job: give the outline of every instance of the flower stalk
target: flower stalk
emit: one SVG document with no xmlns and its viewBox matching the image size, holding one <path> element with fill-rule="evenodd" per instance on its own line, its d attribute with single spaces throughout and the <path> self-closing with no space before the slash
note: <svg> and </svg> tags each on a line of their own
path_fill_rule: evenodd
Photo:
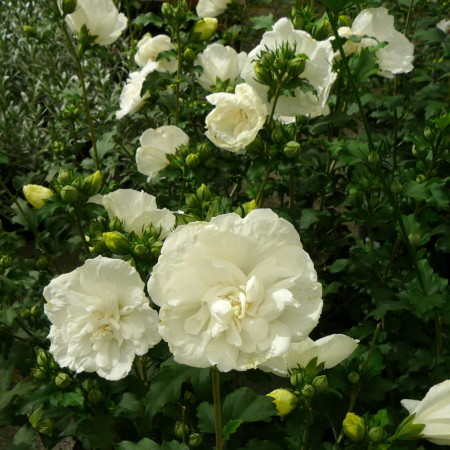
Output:
<svg viewBox="0 0 450 450">
<path fill-rule="evenodd" d="M 222 436 L 222 414 L 220 392 L 220 373 L 217 366 L 211 366 L 211 373 L 213 392 L 214 409 L 215 419 L 215 432 L 216 446 L 216 450 L 222 450 L 224 447 L 224 442 Z"/>
</svg>

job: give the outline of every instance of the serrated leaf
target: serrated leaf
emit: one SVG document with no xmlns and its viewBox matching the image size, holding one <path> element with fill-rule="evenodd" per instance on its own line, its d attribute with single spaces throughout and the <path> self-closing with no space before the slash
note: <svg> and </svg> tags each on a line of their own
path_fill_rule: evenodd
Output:
<svg viewBox="0 0 450 450">
<path fill-rule="evenodd" d="M 243 420 L 241 419 L 237 419 L 233 420 L 229 420 L 222 429 L 221 433 L 224 440 L 228 440 L 231 434 L 235 433 L 240 426 L 243 422 Z"/>
<path fill-rule="evenodd" d="M 240 419 L 245 422 L 266 421 L 270 421 L 272 416 L 277 414 L 275 405 L 270 397 L 258 395 L 252 390 L 246 387 L 243 387 L 228 395 L 225 399 L 223 405 L 223 416 L 225 421 L 236 419 Z"/>
<path fill-rule="evenodd" d="M 123 441 L 119 443 L 114 446 L 117 450 L 160 450 L 161 448 L 162 447 L 152 440 L 148 438 L 144 438 L 137 443 L 135 443 L 128 441 Z"/>
<path fill-rule="evenodd" d="M 260 29 L 264 29 L 266 30 L 271 29 L 275 22 L 275 19 L 272 13 L 269 14 L 265 16 L 251 17 L 250 20 L 253 24 L 253 28 L 257 30 Z"/>
<path fill-rule="evenodd" d="M 370 48 L 363 48 L 360 53 L 353 54 L 348 63 L 350 69 L 354 78 L 357 83 L 363 83 L 367 82 L 372 75 L 376 75 L 379 70 L 379 66 L 377 62 L 377 57 L 374 47 Z"/>
<path fill-rule="evenodd" d="M 156 26 L 157 27 L 161 27 L 164 23 L 163 19 L 151 12 L 148 12 L 150 13 L 140 15 L 133 20 L 133 24 L 143 27 L 148 26 L 146 25 L 152 24 Z"/>
<path fill-rule="evenodd" d="M 11 450 L 33 450 L 37 448 L 37 440 L 35 439 L 37 435 L 36 431 L 27 424 L 21 427 L 17 433 L 15 434 L 13 442 L 11 447 L 8 448 Z"/>
<path fill-rule="evenodd" d="M 83 393 L 80 388 L 74 391 L 70 392 L 58 391 L 52 394 L 50 398 L 50 403 L 54 406 L 60 406 L 64 407 L 73 406 L 83 406 L 84 402 L 84 397 Z"/>
<path fill-rule="evenodd" d="M 198 425 L 200 431 L 207 433 L 214 433 L 215 429 L 214 414 L 214 406 L 206 401 L 199 404 L 197 411 L 197 416 L 199 420 Z"/>
</svg>

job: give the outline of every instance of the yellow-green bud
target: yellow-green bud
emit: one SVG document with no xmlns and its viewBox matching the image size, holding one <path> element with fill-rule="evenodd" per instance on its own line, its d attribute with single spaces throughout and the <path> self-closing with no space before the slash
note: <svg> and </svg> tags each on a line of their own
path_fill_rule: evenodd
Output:
<svg viewBox="0 0 450 450">
<path fill-rule="evenodd" d="M 42 270 L 43 270 L 47 269 L 49 264 L 48 260 L 45 256 L 41 255 L 36 262 L 36 265 L 37 269 Z"/>
<path fill-rule="evenodd" d="M 192 62 L 195 60 L 196 56 L 195 52 L 190 48 L 186 48 L 183 54 L 184 59 L 188 62 Z"/>
<path fill-rule="evenodd" d="M 204 184 L 202 184 L 196 191 L 197 196 L 200 201 L 203 202 L 210 200 L 212 196 L 211 192 L 209 188 L 209 187 Z"/>
<path fill-rule="evenodd" d="M 394 440 L 411 440 L 418 439 L 422 433 L 422 432 L 425 427 L 426 426 L 422 424 L 418 424 L 414 423 L 415 413 L 406 417 L 401 423 L 398 427 L 394 435 L 389 439 Z"/>
<path fill-rule="evenodd" d="M 294 158 L 298 156 L 301 150 L 301 144 L 297 142 L 293 141 L 290 141 L 284 146 L 283 151 L 284 155 L 289 158 Z"/>
<path fill-rule="evenodd" d="M 34 368 L 33 370 L 32 368 L 31 376 L 36 379 L 41 381 L 47 379 L 47 375 L 45 371 L 43 369 L 39 368 Z"/>
<path fill-rule="evenodd" d="M 40 317 L 42 313 L 42 307 L 40 305 L 36 305 L 32 307 L 30 311 L 32 316 L 36 318 Z"/>
<path fill-rule="evenodd" d="M 188 444 L 189 448 L 195 448 L 201 445 L 202 443 L 202 437 L 200 434 L 196 433 L 192 433 L 191 435 L 190 433 L 188 440 Z"/>
<path fill-rule="evenodd" d="M 290 413 L 295 407 L 298 401 L 297 397 L 290 391 L 286 389 L 277 389 L 267 394 L 267 396 L 272 397 L 276 407 L 277 411 L 277 415 L 284 416 Z"/>
<path fill-rule="evenodd" d="M 129 242 L 126 236 L 121 233 L 117 231 L 112 231 L 110 232 L 106 232 L 102 235 L 105 241 L 106 245 L 111 252 L 121 255 L 128 254 L 130 250 Z"/>
<path fill-rule="evenodd" d="M 71 185 L 67 185 L 62 188 L 62 189 L 60 193 L 62 200 L 63 200 L 68 203 L 75 203 L 78 199 L 78 192 L 77 188 Z"/>
<path fill-rule="evenodd" d="M 38 351 L 36 360 L 38 365 L 41 366 L 46 367 L 51 360 L 53 359 L 51 355 L 46 351 L 42 349 L 39 349 Z"/>
<path fill-rule="evenodd" d="M 102 392 L 97 389 L 91 389 L 88 393 L 88 401 L 94 405 L 98 404 L 101 400 L 102 400 L 103 396 Z"/>
<path fill-rule="evenodd" d="M 351 18 L 347 15 L 340 15 L 338 18 L 338 23 L 339 27 L 351 27 L 352 22 Z"/>
<path fill-rule="evenodd" d="M 264 67 L 260 61 L 256 61 L 256 62 L 254 66 L 254 72 L 257 79 L 261 84 L 270 85 L 272 82 L 272 75 L 270 69 Z"/>
<path fill-rule="evenodd" d="M 30 318 L 31 317 L 31 313 L 30 309 L 26 308 L 22 308 L 20 314 L 21 318 L 26 320 Z"/>
<path fill-rule="evenodd" d="M 54 195 L 53 191 L 43 186 L 30 184 L 23 187 L 23 192 L 25 197 L 30 204 L 34 207 L 38 209 L 42 207 L 48 199 Z"/>
<path fill-rule="evenodd" d="M 71 179 L 70 173 L 66 170 L 64 169 L 60 169 L 59 172 L 57 179 L 58 183 L 62 184 L 60 185 L 65 185 L 70 183 Z"/>
<path fill-rule="evenodd" d="M 354 385 L 358 384 L 360 379 L 360 375 L 356 372 L 350 372 L 347 377 L 349 383 Z"/>
<path fill-rule="evenodd" d="M 271 138 L 274 143 L 281 143 L 283 140 L 284 142 L 284 134 L 282 130 L 277 128 L 273 130 L 271 134 Z"/>
<path fill-rule="evenodd" d="M 172 18 L 174 13 L 173 9 L 174 9 L 172 5 L 167 2 L 165 2 L 162 4 L 161 11 L 162 13 L 165 18 L 168 19 Z"/>
<path fill-rule="evenodd" d="M 97 193 L 99 190 L 103 181 L 103 178 L 100 171 L 98 169 L 96 172 L 90 175 L 85 178 L 83 183 L 84 191 L 87 195 L 91 196 Z"/>
<path fill-rule="evenodd" d="M 109 222 L 109 226 L 108 227 L 110 231 L 121 231 L 123 230 L 123 226 L 122 222 L 119 218 L 115 217 Z"/>
<path fill-rule="evenodd" d="M 185 439 L 189 433 L 189 426 L 185 423 L 183 423 L 179 421 L 177 421 L 174 427 L 174 435 L 179 439 Z"/>
<path fill-rule="evenodd" d="M 371 441 L 375 442 L 379 442 L 385 439 L 386 435 L 386 433 L 381 426 L 376 426 L 376 427 L 372 427 L 368 432 L 368 436 Z"/>
<path fill-rule="evenodd" d="M 430 139 L 433 137 L 433 132 L 431 128 L 427 126 L 427 128 L 426 126 L 423 133 L 425 138 L 429 140 Z"/>
<path fill-rule="evenodd" d="M 197 203 L 198 202 L 196 196 L 193 194 L 187 194 L 186 197 L 186 205 L 190 208 L 194 208 L 198 206 Z"/>
<path fill-rule="evenodd" d="M 287 67 L 286 61 L 282 58 L 278 57 L 277 56 L 273 62 L 273 64 L 274 68 L 280 71 L 286 71 Z"/>
<path fill-rule="evenodd" d="M 391 192 L 395 194 L 399 194 L 402 192 L 403 188 L 402 184 L 398 181 L 396 180 L 391 183 L 390 188 Z"/>
<path fill-rule="evenodd" d="M 234 212 L 238 214 L 242 217 L 244 217 L 250 213 L 253 210 L 258 208 L 258 206 L 255 200 L 251 200 L 253 201 L 247 202 L 236 208 Z"/>
<path fill-rule="evenodd" d="M 345 418 L 343 422 L 343 428 L 345 433 L 352 441 L 359 442 L 363 440 L 365 436 L 366 430 L 365 424 L 363 418 L 352 413 L 347 413 Z"/>
<path fill-rule="evenodd" d="M 301 392 L 302 396 L 306 398 L 311 398 L 315 395 L 316 391 L 314 387 L 310 384 L 306 384 L 302 389 Z"/>
<path fill-rule="evenodd" d="M 135 246 L 133 250 L 133 254 L 134 254 L 141 257 L 147 254 L 147 248 L 146 246 L 142 244 L 139 244 Z"/>
<path fill-rule="evenodd" d="M 216 30 L 218 25 L 218 20 L 215 18 L 205 17 L 199 21 L 195 23 L 195 24 L 192 30 L 194 38 L 200 41 L 205 41 L 209 39 Z"/>
<path fill-rule="evenodd" d="M 200 162 L 199 155 L 195 153 L 190 153 L 186 158 L 186 164 L 189 169 L 191 169 L 196 168 L 199 164 Z"/>
<path fill-rule="evenodd" d="M 373 151 L 371 152 L 370 152 L 368 156 L 368 160 L 369 162 L 374 164 L 379 162 L 379 156 L 377 152 Z"/>
<path fill-rule="evenodd" d="M 297 370 L 294 370 L 291 375 L 290 378 L 290 382 L 293 387 L 298 388 L 302 386 L 303 382 L 303 376 L 301 372 Z"/>
<path fill-rule="evenodd" d="M 3 270 L 8 268 L 11 266 L 12 262 L 12 260 L 10 256 L 8 255 L 4 255 L 0 260 L 0 266 Z"/>
<path fill-rule="evenodd" d="M 23 27 L 23 31 L 26 36 L 29 37 L 35 37 L 36 35 L 36 31 L 35 27 L 27 25 L 24 25 Z"/>
<path fill-rule="evenodd" d="M 293 77 L 299 77 L 304 71 L 306 67 L 307 58 L 303 56 L 297 55 L 294 59 L 290 61 L 288 69 L 289 74 Z"/>
<path fill-rule="evenodd" d="M 332 33 L 332 29 L 329 20 L 325 18 L 321 20 L 318 24 L 314 26 L 313 30 L 312 35 L 315 39 L 319 41 L 327 39 Z"/>
<path fill-rule="evenodd" d="M 61 372 L 55 377 L 55 381 L 54 379 L 56 386 L 57 386 L 62 389 L 70 385 L 71 382 L 71 378 L 67 373 Z"/>
<path fill-rule="evenodd" d="M 424 183 L 422 182 L 426 181 L 426 176 L 423 174 L 418 174 L 416 178 L 416 182 L 420 183 Z"/>
<path fill-rule="evenodd" d="M 421 235 L 420 234 L 416 232 L 413 232 L 408 235 L 408 240 L 411 246 L 416 247 L 420 244 L 421 239 Z"/>
<path fill-rule="evenodd" d="M 326 375 L 322 375 L 315 377 L 312 383 L 313 387 L 315 388 L 318 393 L 323 392 L 328 386 L 328 380 Z"/>
<path fill-rule="evenodd" d="M 73 13 L 77 7 L 77 0 L 63 0 L 61 5 L 62 9 L 64 15 L 67 15 Z"/>
</svg>

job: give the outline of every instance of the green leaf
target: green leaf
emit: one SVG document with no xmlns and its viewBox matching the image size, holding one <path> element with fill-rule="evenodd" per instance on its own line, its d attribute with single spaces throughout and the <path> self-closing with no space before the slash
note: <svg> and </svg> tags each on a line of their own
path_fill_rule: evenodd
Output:
<svg viewBox="0 0 450 450">
<path fill-rule="evenodd" d="M 114 421 L 112 417 L 104 415 L 105 416 L 96 416 L 83 420 L 78 426 L 76 430 L 76 436 L 81 442 L 84 448 L 91 448 L 109 450 L 115 437 L 114 426 Z"/>
<path fill-rule="evenodd" d="M 237 419 L 233 420 L 229 420 L 223 428 L 221 433 L 224 440 L 228 440 L 231 434 L 235 433 L 239 427 L 243 422 L 243 420 L 241 419 Z"/>
<path fill-rule="evenodd" d="M 215 433 L 214 410 L 214 406 L 208 402 L 204 401 L 198 407 L 197 412 L 197 416 L 199 420 L 198 425 L 200 431 L 207 433 Z"/>
<path fill-rule="evenodd" d="M 179 442 L 179 441 L 173 440 L 175 441 L 168 442 L 164 442 L 161 447 L 161 450 L 189 450 L 189 447 L 185 444 Z"/>
<path fill-rule="evenodd" d="M 253 28 L 257 30 L 260 29 L 264 29 L 266 30 L 271 29 L 275 22 L 275 19 L 272 13 L 269 14 L 265 16 L 251 17 L 250 20 L 253 24 Z"/>
<path fill-rule="evenodd" d="M 376 75 L 379 70 L 379 66 L 377 62 L 377 56 L 373 46 L 370 48 L 363 48 L 360 53 L 353 54 L 348 63 L 354 78 L 357 83 L 363 83 L 367 82 L 372 75 Z"/>
<path fill-rule="evenodd" d="M 37 435 L 36 431 L 27 424 L 21 427 L 19 431 L 15 434 L 12 446 L 8 448 L 11 450 L 33 450 L 37 448 L 37 443 L 36 439 Z"/>
<path fill-rule="evenodd" d="M 64 407 L 71 406 L 83 406 L 84 402 L 84 397 L 83 392 L 79 389 L 74 390 L 76 391 L 70 392 L 58 391 L 54 393 L 50 396 L 50 404 L 53 406 L 60 406 Z"/>
<path fill-rule="evenodd" d="M 133 24 L 138 25 L 136 26 L 144 27 L 150 24 L 152 24 L 156 26 L 157 27 L 161 27 L 164 23 L 163 19 L 151 12 L 148 12 L 150 13 L 140 15 L 133 20 Z"/>
<path fill-rule="evenodd" d="M 114 447 L 119 450 L 160 450 L 161 448 L 162 447 L 152 440 L 148 438 L 144 438 L 137 443 L 135 443 L 128 441 L 123 441 L 120 443 L 115 445 Z"/>
<path fill-rule="evenodd" d="M 235 419 L 240 419 L 245 422 L 266 421 L 270 421 L 271 417 L 277 414 L 275 405 L 270 397 L 258 395 L 252 390 L 246 387 L 243 387 L 228 395 L 225 399 L 223 405 L 223 413 L 224 421 L 227 421 Z"/>
<path fill-rule="evenodd" d="M 8 164 L 9 160 L 8 156 L 6 152 L 2 150 L 1 152 L 0 150 L 0 164 Z"/>
<path fill-rule="evenodd" d="M 321 0 L 321 1 L 324 5 L 330 9 L 335 12 L 338 12 L 343 10 L 348 7 L 356 5 L 362 2 L 360 1 L 362 0 Z"/>
<path fill-rule="evenodd" d="M 172 358 L 162 363 L 158 373 L 152 378 L 150 391 L 146 398 L 146 415 L 149 421 L 165 405 L 170 402 L 174 402 L 178 400 L 181 394 L 182 384 L 189 381 L 193 378 L 197 378 L 199 370 L 208 373 L 210 369 L 200 369 L 183 365 L 176 363 Z"/>
</svg>

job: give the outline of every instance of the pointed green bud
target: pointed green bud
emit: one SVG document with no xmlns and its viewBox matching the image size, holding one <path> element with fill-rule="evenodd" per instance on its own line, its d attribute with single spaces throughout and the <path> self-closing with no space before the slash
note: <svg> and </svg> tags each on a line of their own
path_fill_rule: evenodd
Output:
<svg viewBox="0 0 450 450">
<path fill-rule="evenodd" d="M 47 379 L 47 376 L 46 371 L 40 368 L 34 368 L 33 370 L 32 368 L 31 376 L 36 379 L 42 381 Z"/>
<path fill-rule="evenodd" d="M 130 250 L 129 242 L 126 236 L 121 233 L 116 231 L 106 232 L 102 235 L 105 241 L 106 245 L 111 252 L 121 255 L 128 254 Z"/>
<path fill-rule="evenodd" d="M 63 389 L 70 385 L 71 381 L 71 378 L 67 373 L 61 372 L 55 377 L 54 383 L 60 388 Z"/>
<path fill-rule="evenodd" d="M 209 188 L 209 187 L 204 184 L 202 184 L 196 191 L 197 196 L 198 198 L 201 202 L 205 202 L 211 200 L 212 196 L 211 192 Z"/>
<path fill-rule="evenodd" d="M 302 396 L 306 398 L 313 398 L 316 392 L 315 388 L 310 384 L 306 384 L 302 389 L 301 392 Z"/>
<path fill-rule="evenodd" d="M 304 379 L 303 381 L 303 376 L 300 370 L 294 369 L 292 373 L 291 372 L 290 381 L 291 385 L 296 388 L 300 388 L 302 386 Z"/>
<path fill-rule="evenodd" d="M 273 63 L 274 68 L 277 70 L 281 72 L 285 72 L 287 69 L 287 65 L 286 61 L 282 58 L 280 57 L 276 57 Z"/>
<path fill-rule="evenodd" d="M 424 183 L 422 182 L 426 181 L 426 176 L 423 174 L 419 174 L 418 176 L 417 174 L 416 181 L 418 183 Z"/>
<path fill-rule="evenodd" d="M 267 394 L 267 396 L 272 397 L 276 407 L 277 411 L 277 415 L 284 416 L 290 413 L 294 409 L 297 404 L 298 400 L 296 396 L 290 390 L 284 389 L 277 389 Z"/>
<path fill-rule="evenodd" d="M 278 128 L 276 128 L 272 131 L 271 136 L 271 138 L 274 143 L 280 143 L 284 141 L 284 134 L 282 130 Z"/>
<path fill-rule="evenodd" d="M 408 235 L 408 240 L 411 246 L 413 247 L 417 247 L 420 243 L 421 239 L 421 235 L 420 234 L 416 232 L 413 232 Z"/>
<path fill-rule="evenodd" d="M 71 177 L 70 173 L 66 170 L 64 169 L 60 169 L 59 172 L 57 179 L 58 183 L 62 185 L 63 186 L 70 183 L 71 179 Z"/>
<path fill-rule="evenodd" d="M 300 153 L 301 149 L 301 144 L 297 142 L 293 141 L 289 141 L 284 147 L 283 150 L 284 155 L 289 158 L 293 158 L 297 157 Z"/>
<path fill-rule="evenodd" d="M 76 10 L 77 6 L 77 0 L 62 0 L 61 7 L 62 10 L 64 15 L 67 15 L 72 13 Z"/>
<path fill-rule="evenodd" d="M 44 270 L 48 268 L 49 264 L 48 260 L 45 256 L 41 255 L 37 260 L 36 262 L 36 266 L 38 270 Z"/>
<path fill-rule="evenodd" d="M 109 225 L 108 227 L 110 231 L 123 231 L 123 226 L 122 222 L 119 218 L 115 217 L 111 220 L 110 219 Z"/>
<path fill-rule="evenodd" d="M 169 3 L 168 2 L 164 2 L 161 7 L 161 11 L 164 17 L 169 20 L 173 18 L 174 14 L 174 10 L 173 6 Z"/>
<path fill-rule="evenodd" d="M 391 183 L 390 188 L 391 192 L 395 194 L 399 194 L 402 192 L 403 188 L 403 185 L 398 181 L 396 180 Z"/>
<path fill-rule="evenodd" d="M 338 20 L 338 26 L 341 27 L 351 27 L 352 23 L 352 22 L 351 18 L 347 15 L 339 15 Z"/>
<path fill-rule="evenodd" d="M 373 427 L 369 430 L 368 435 L 369 439 L 374 442 L 378 442 L 382 441 L 386 438 L 387 434 L 383 429 L 382 427 L 378 426 L 374 427 Z"/>
<path fill-rule="evenodd" d="M 148 252 L 147 248 L 145 245 L 141 244 L 137 244 L 134 248 L 133 250 L 133 254 L 140 257 L 145 256 Z"/>
<path fill-rule="evenodd" d="M 26 308 L 22 308 L 20 313 L 20 317 L 25 320 L 29 319 L 31 317 L 31 313 L 30 309 Z"/>
<path fill-rule="evenodd" d="M 188 47 L 188 48 L 185 49 L 183 55 L 185 61 L 193 63 L 196 57 L 194 50 Z"/>
<path fill-rule="evenodd" d="M 297 55 L 294 59 L 289 62 L 288 71 L 289 75 L 293 77 L 298 77 L 304 72 L 306 67 L 307 59 L 306 55 Z"/>
<path fill-rule="evenodd" d="M 103 396 L 102 392 L 97 389 L 91 389 L 88 393 L 88 400 L 91 404 L 95 405 L 99 403 L 103 398 Z"/>
<path fill-rule="evenodd" d="M 425 427 L 426 426 L 422 424 L 418 424 L 414 423 L 415 414 L 413 414 L 408 416 L 401 422 L 393 436 L 389 439 L 393 441 L 396 440 L 413 440 L 417 439 L 421 436 L 422 432 Z"/>
<path fill-rule="evenodd" d="M 36 318 L 40 317 L 41 316 L 43 311 L 42 312 L 42 307 L 39 305 L 34 305 L 31 309 L 30 311 L 32 316 Z"/>
<path fill-rule="evenodd" d="M 0 258 L 0 267 L 4 270 L 10 267 L 12 263 L 12 260 L 10 256 L 9 255 L 5 255 Z"/>
<path fill-rule="evenodd" d="M 186 164 L 189 169 L 193 169 L 197 167 L 199 165 L 200 161 L 199 155 L 195 153 L 190 153 L 186 158 Z"/>
<path fill-rule="evenodd" d="M 258 155 L 256 154 L 262 154 L 264 151 L 264 144 L 261 139 L 257 137 L 257 138 L 252 141 L 246 148 L 247 153 Z"/>
<path fill-rule="evenodd" d="M 190 430 L 188 425 L 179 421 L 177 421 L 174 427 L 174 434 L 177 439 L 181 440 L 185 440 L 185 439 L 188 435 Z"/>
<path fill-rule="evenodd" d="M 316 40 L 321 41 L 326 39 L 332 34 L 332 30 L 331 25 L 328 19 L 326 18 L 322 18 L 318 24 L 314 26 L 313 30 L 312 35 Z"/>
<path fill-rule="evenodd" d="M 242 217 L 244 217 L 250 213 L 253 210 L 258 208 L 258 206 L 255 200 L 253 199 L 252 201 L 244 203 L 237 208 L 236 208 L 234 212 L 238 214 Z"/>
<path fill-rule="evenodd" d="M 194 40 L 201 41 L 205 41 L 209 39 L 216 30 L 218 25 L 218 20 L 215 18 L 205 17 L 199 21 L 195 23 L 195 24 L 192 30 Z"/>
<path fill-rule="evenodd" d="M 83 182 L 83 189 L 86 194 L 86 195 L 91 196 L 97 194 L 100 188 L 103 181 L 103 178 L 100 171 L 98 169 L 96 172 L 86 177 Z"/>
<path fill-rule="evenodd" d="M 196 208 L 198 205 L 198 201 L 195 195 L 193 194 L 187 194 L 186 197 L 186 205 L 190 208 Z"/>
<path fill-rule="evenodd" d="M 379 156 L 377 152 L 373 151 L 371 152 L 370 152 L 368 156 L 368 160 L 370 163 L 375 164 L 379 162 Z"/>
<path fill-rule="evenodd" d="M 317 392 L 321 393 L 322 392 L 328 387 L 328 380 L 326 375 L 321 375 L 316 377 L 315 377 L 312 383 Z"/>
<path fill-rule="evenodd" d="M 350 372 L 347 377 L 349 383 L 355 385 L 359 383 L 360 379 L 360 375 L 356 372 Z"/>
<path fill-rule="evenodd" d="M 42 349 L 39 349 L 37 355 L 36 360 L 38 365 L 43 367 L 47 367 L 47 366 L 53 358 L 52 357 L 50 353 Z"/>
<path fill-rule="evenodd" d="M 79 192 L 78 192 L 77 188 L 71 185 L 67 185 L 62 188 L 62 189 L 60 193 L 62 200 L 68 203 L 74 203 L 78 200 L 79 196 Z"/>
<path fill-rule="evenodd" d="M 197 433 L 191 433 L 189 436 L 188 441 L 188 445 L 190 449 L 193 448 L 195 448 L 201 445 L 203 440 L 201 435 Z"/>
<path fill-rule="evenodd" d="M 347 414 L 343 422 L 343 428 L 345 433 L 352 441 L 359 442 L 363 440 L 365 436 L 366 431 L 366 427 L 363 418 L 353 413 L 347 413 Z"/>
<path fill-rule="evenodd" d="M 206 159 L 210 157 L 212 152 L 211 151 L 211 145 L 208 143 L 202 143 L 197 146 L 197 151 L 201 157 L 201 158 Z"/>
<path fill-rule="evenodd" d="M 254 66 L 254 72 L 257 79 L 261 84 L 268 85 L 272 84 L 273 80 L 272 72 L 271 72 L 269 68 L 264 67 L 260 61 L 257 61 Z"/>
</svg>

